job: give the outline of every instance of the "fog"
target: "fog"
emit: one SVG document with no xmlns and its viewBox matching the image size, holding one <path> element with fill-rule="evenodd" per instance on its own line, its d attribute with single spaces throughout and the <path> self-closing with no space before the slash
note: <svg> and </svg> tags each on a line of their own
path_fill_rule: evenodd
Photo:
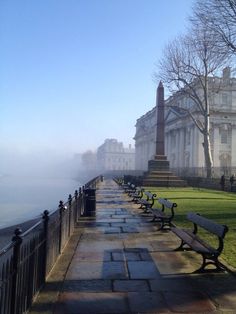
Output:
<svg viewBox="0 0 236 314">
<path fill-rule="evenodd" d="M 13 154 L 8 152 L 1 152 L 0 157 L 1 162 L 0 165 L 0 229 L 13 224 L 18 224 L 26 220 L 41 216 L 45 209 L 52 211 L 57 209 L 60 200 L 67 201 L 69 194 L 72 194 L 89 180 L 92 173 L 86 176 L 86 173 L 81 174 L 81 164 L 78 155 L 68 154 L 54 154 L 48 151 L 43 152 L 17 153 Z"/>
<path fill-rule="evenodd" d="M 76 165 L 71 163 L 72 158 L 64 156 L 59 156 L 46 151 L 43 152 L 16 153 L 8 152 L 4 152 L 0 153 L 0 161 L 1 159 L 0 168 L 0 173 L 6 175 L 20 176 L 43 177 L 71 177 L 71 176 Z"/>
</svg>

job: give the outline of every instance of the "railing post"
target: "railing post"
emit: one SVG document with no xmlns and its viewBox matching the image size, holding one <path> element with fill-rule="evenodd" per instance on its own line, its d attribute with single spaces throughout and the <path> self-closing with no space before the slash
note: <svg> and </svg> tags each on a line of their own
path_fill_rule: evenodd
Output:
<svg viewBox="0 0 236 314">
<path fill-rule="evenodd" d="M 49 216 L 49 212 L 50 211 L 46 210 L 43 213 L 43 218 L 42 216 L 43 221 L 44 231 L 44 236 L 45 240 L 44 247 L 44 282 L 46 281 L 47 271 L 47 267 L 48 251 L 48 228 Z"/>
<path fill-rule="evenodd" d="M 79 216 L 78 211 L 78 192 L 76 189 L 74 195 L 75 200 L 75 204 L 74 215 L 74 227 L 77 221 Z"/>
<path fill-rule="evenodd" d="M 84 214 L 84 186 L 83 186 L 79 188 L 79 192 L 80 206 L 80 216 L 83 216 Z"/>
<path fill-rule="evenodd" d="M 20 259 L 20 249 L 22 241 L 23 241 L 21 236 L 22 232 L 23 231 L 19 228 L 16 228 L 13 236 L 12 241 L 14 245 L 13 252 L 13 272 L 12 281 L 11 300 L 11 314 L 16 314 L 18 310 L 19 306 L 17 298 L 18 292 L 18 274 Z"/>
<path fill-rule="evenodd" d="M 69 238 L 71 234 L 71 212 L 72 198 L 71 194 L 69 194 L 68 201 L 68 205 L 69 209 L 68 207 L 69 215 L 69 222 L 68 233 Z"/>
<path fill-rule="evenodd" d="M 61 253 L 62 249 L 62 222 L 64 206 L 63 201 L 60 201 L 59 204 L 59 254 Z"/>
</svg>

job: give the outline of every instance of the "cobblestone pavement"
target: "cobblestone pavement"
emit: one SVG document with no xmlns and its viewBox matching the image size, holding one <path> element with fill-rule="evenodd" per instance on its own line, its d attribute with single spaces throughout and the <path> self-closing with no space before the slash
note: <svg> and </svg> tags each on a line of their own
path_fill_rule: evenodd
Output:
<svg viewBox="0 0 236 314">
<path fill-rule="evenodd" d="M 191 274 L 201 265 L 201 258 L 195 253 L 189 251 L 183 252 L 174 252 L 180 241 L 169 231 L 159 232 L 157 223 L 150 223 L 151 219 L 140 210 L 113 180 L 104 180 L 100 185 L 96 193 L 96 218 L 84 218 L 79 222 L 75 232 L 49 277 L 46 287 L 39 295 L 30 313 L 79 314 L 160 313 L 236 313 L 236 277 L 229 273 Z"/>
</svg>

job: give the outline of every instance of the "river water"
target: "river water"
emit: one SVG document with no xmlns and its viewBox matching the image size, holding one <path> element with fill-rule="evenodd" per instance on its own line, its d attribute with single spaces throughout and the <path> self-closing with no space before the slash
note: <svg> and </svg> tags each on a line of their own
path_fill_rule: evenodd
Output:
<svg viewBox="0 0 236 314">
<path fill-rule="evenodd" d="M 23 222 L 27 220 L 39 217 L 45 209 L 51 211 L 57 208 L 60 200 L 67 201 L 69 193 L 73 196 L 76 189 L 78 190 L 81 185 L 79 182 L 68 178 L 47 178 L 11 176 L 0 176 L 0 229 Z"/>
</svg>

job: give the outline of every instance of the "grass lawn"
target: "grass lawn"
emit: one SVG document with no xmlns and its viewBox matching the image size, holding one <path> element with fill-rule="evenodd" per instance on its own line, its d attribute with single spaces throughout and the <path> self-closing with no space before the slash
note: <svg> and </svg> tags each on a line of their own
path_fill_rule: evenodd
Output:
<svg viewBox="0 0 236 314">
<path fill-rule="evenodd" d="M 198 213 L 221 224 L 228 225 L 229 230 L 225 237 L 224 243 L 224 250 L 221 256 L 228 264 L 236 268 L 236 193 L 232 193 L 213 190 L 193 188 L 173 188 L 151 187 L 146 187 L 145 189 L 157 194 L 157 197 L 166 198 L 177 203 L 177 207 L 175 211 L 176 214 L 173 222 L 178 226 L 187 227 L 192 227 L 192 224 L 187 222 L 185 218 L 188 212 L 193 212 Z M 218 243 L 214 237 L 199 229 L 201 232 L 201 236 L 207 237 L 207 241 L 209 241 L 213 244 Z"/>
</svg>

